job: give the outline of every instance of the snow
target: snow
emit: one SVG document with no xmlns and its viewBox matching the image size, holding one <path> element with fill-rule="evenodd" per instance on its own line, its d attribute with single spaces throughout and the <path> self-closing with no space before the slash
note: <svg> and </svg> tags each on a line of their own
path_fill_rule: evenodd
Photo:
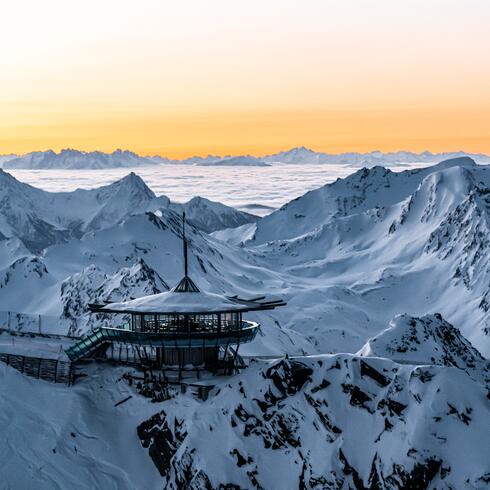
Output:
<svg viewBox="0 0 490 490">
<path fill-rule="evenodd" d="M 169 462 L 160 465 L 165 488 L 216 488 L 220 485 L 233 484 L 245 488 L 301 488 L 301 480 L 306 488 L 362 488 L 393 488 L 467 488 L 483 488 L 488 475 L 489 432 L 485 425 L 489 412 L 484 385 L 470 378 L 466 372 L 453 367 L 401 365 L 386 359 L 366 358 L 340 354 L 332 356 L 299 357 L 276 361 L 256 361 L 241 375 L 219 385 L 207 401 L 184 405 L 179 397 L 162 403 L 159 416 L 150 424 L 152 436 L 145 439 L 154 452 L 163 447 L 156 436 L 165 432 L 171 445 Z"/>
<path fill-rule="evenodd" d="M 488 302 L 488 260 L 486 187 L 489 181 L 488 168 L 467 159 L 457 159 L 423 169 L 395 172 L 379 167 L 357 171 L 350 176 L 312 191 L 257 222 L 211 236 L 200 233 L 189 222 L 191 273 L 203 291 L 222 295 L 233 292 L 245 298 L 267 293 L 282 297 L 289 303 L 286 307 L 259 315 L 250 313 L 250 320 L 261 322 L 263 334 L 245 348 L 247 354 L 316 353 L 344 351 L 355 352 L 371 337 L 379 332 L 393 316 L 402 313 L 417 315 L 440 312 L 486 355 L 490 352 L 486 306 Z M 22 261 L 12 270 L 15 260 L 27 256 L 25 250 L 8 251 L 4 259 L 3 278 L 12 277 L 2 288 L 0 309 L 70 318 L 76 313 L 80 318 L 80 332 L 92 324 L 82 306 L 88 302 L 124 300 L 153 292 L 155 287 L 149 273 L 131 281 L 124 292 L 109 299 L 112 278 L 121 277 L 141 259 L 166 284 L 176 284 L 182 275 L 181 219 L 175 211 L 182 210 L 160 197 L 156 207 L 154 194 L 134 175 L 98 190 L 53 195 L 22 185 L 4 173 L 7 185 L 1 189 L 8 193 L 10 206 L 22 192 L 27 197 L 17 205 L 20 213 L 25 213 L 31 193 L 36 196 L 37 210 L 33 198 L 31 208 L 53 227 L 60 222 L 70 222 L 75 212 L 82 221 L 80 234 L 63 232 L 62 239 L 47 234 L 51 243 L 38 259 L 39 267 L 47 269 L 41 277 Z M 185 209 L 200 220 L 200 227 L 211 226 L 222 209 L 196 198 L 197 210 Z M 67 212 L 67 198 L 74 199 L 80 196 L 92 196 Z M 25 280 L 29 296 L 19 296 L 16 292 Z M 32 229 L 32 213 L 26 213 L 24 229 Z M 91 219 L 84 225 L 83 210 L 90 209 Z M 100 272 L 90 275 L 92 265 Z M 69 216 L 52 217 L 61 211 Z M 73 285 L 60 294 L 71 280 Z M 45 209 L 55 210 L 51 216 Z M 21 226 L 20 239 L 25 238 Z"/>
<path fill-rule="evenodd" d="M 153 403 L 121 377 L 125 369 L 95 364 L 86 366 L 89 375 L 71 388 L 26 378 L 0 364 L 0 384 L 5 395 L 0 401 L 0 450 L 9 486 L 50 488 L 128 488 L 214 488 L 228 483 L 247 488 L 299 488 L 359 488 L 364 487 L 395 488 L 486 488 L 489 480 L 489 385 L 490 325 L 488 315 L 490 300 L 490 168 L 463 156 L 428 167 L 395 172 L 379 166 L 363 169 L 310 191 L 258 221 L 197 197 L 185 207 L 156 194 L 135 174 L 97 189 L 52 194 L 22 183 L 0 171 L 0 328 L 13 318 L 10 329 L 26 331 L 41 314 L 43 327 L 60 334 L 85 332 L 98 322 L 86 310 L 86 303 L 105 301 L 152 306 L 152 302 L 194 308 L 227 302 L 226 294 L 253 297 L 263 294 L 284 298 L 288 305 L 272 311 L 250 312 L 244 318 L 262 324 L 256 339 L 239 350 L 251 365 L 238 376 L 213 381 L 217 385 L 205 403 L 188 394 L 173 394 L 169 400 Z M 181 211 L 188 211 L 189 273 L 204 293 L 171 293 L 166 290 L 183 276 Z M 0 344 L 31 353 L 60 348 L 45 340 L 29 342 L 1 334 Z M 236 168 L 206 170 L 236 176 Z M 133 398 L 117 408 L 113 404 L 131 394 Z M 248 171 L 270 172 L 275 165 Z M 285 162 L 280 168 L 299 168 Z"/>
<path fill-rule="evenodd" d="M 8 173 L 0 169 L 0 237 L 21 238 L 25 246 L 33 252 L 39 252 L 44 248 L 53 244 L 66 242 L 72 238 L 79 238 L 88 231 L 103 229 L 120 222 L 132 215 L 169 208 L 178 212 L 187 211 L 193 224 L 209 232 L 254 221 L 257 217 L 208 200 L 197 198 L 185 204 L 171 203 L 166 196 L 157 197 L 141 178 L 132 172 L 114 183 L 91 190 L 79 189 L 69 192 L 54 193 L 43 191 L 18 181 Z"/>
<path fill-rule="evenodd" d="M 234 228 L 256 222 L 259 218 L 258 216 L 231 208 L 220 203 L 211 201 L 200 196 L 196 196 L 187 202 L 182 204 L 176 203 L 169 204 L 169 208 L 180 214 L 185 211 L 187 221 L 201 230 L 210 233 L 224 229 L 230 228 Z"/>
<path fill-rule="evenodd" d="M 490 381 L 481 376 L 484 361 L 474 348 L 440 317 L 412 318 L 405 316 L 395 318 L 389 328 L 362 349 L 363 356 L 342 354 L 303 356 L 271 360 L 255 360 L 239 376 L 212 378 L 214 388 L 205 402 L 197 400 L 189 393 L 173 390 L 168 400 L 156 402 L 142 396 L 137 386 L 128 384 L 123 373 L 139 374 L 131 369 L 94 363 L 80 368 L 88 375 L 69 387 L 28 378 L 0 363 L 0 383 L 3 395 L 0 401 L 3 479 L 7 488 L 29 488 L 34 479 L 39 489 L 64 488 L 214 488 L 231 483 L 240 487 L 285 488 L 326 488 L 368 488 L 381 481 L 375 488 L 485 488 L 488 478 L 489 431 L 487 421 L 490 416 L 487 395 Z M 451 359 L 432 362 L 395 361 L 378 355 L 393 354 L 390 346 L 416 347 L 429 355 L 442 347 L 451 354 Z M 431 335 L 430 348 L 409 332 L 414 324 L 418 335 Z M 131 396 L 129 400 L 116 407 L 117 403 Z"/>
<path fill-rule="evenodd" d="M 0 384 L 2 388 L 2 396 L 0 400 L 0 422 L 2 469 L 2 487 L 7 488 L 36 488 L 40 490 L 50 490 L 54 488 L 105 489 L 135 488 L 156 489 L 161 487 L 161 479 L 156 469 L 137 440 L 135 427 L 154 412 L 154 405 L 138 402 L 140 397 L 119 379 L 122 373 L 118 368 L 110 369 L 92 367 L 89 381 L 82 380 L 73 387 L 68 387 L 25 377 L 18 372 L 0 362 Z M 113 405 L 133 393 L 133 399 L 118 407 Z"/>
<path fill-rule="evenodd" d="M 21 355 L 31 357 L 41 357 L 44 359 L 57 359 L 63 361 L 70 361 L 65 353 L 65 349 L 69 347 L 73 344 L 73 340 L 66 337 L 56 336 L 34 336 L 28 333 L 23 334 L 20 332 L 0 330 L 0 353 L 7 354 Z"/>
<path fill-rule="evenodd" d="M 222 296 L 212 293 L 202 291 L 196 292 L 176 292 L 172 290 L 166 292 L 142 297 L 124 302 L 110 303 L 101 308 L 101 310 L 124 312 L 173 313 L 207 313 L 233 311 L 250 311 L 261 306 L 255 307 L 253 305 L 247 305 L 239 301 L 235 301 L 232 297 Z"/>
</svg>

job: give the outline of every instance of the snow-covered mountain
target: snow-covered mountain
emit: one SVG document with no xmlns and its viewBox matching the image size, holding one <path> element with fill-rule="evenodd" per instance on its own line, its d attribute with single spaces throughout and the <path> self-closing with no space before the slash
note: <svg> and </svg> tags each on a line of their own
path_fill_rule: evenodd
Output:
<svg viewBox="0 0 490 490">
<path fill-rule="evenodd" d="M 230 243 L 238 243 L 261 258 L 272 270 L 295 278 L 295 284 L 287 308 L 290 312 L 286 325 L 313 340 L 319 351 L 331 351 L 333 345 L 343 350 L 357 343 L 358 349 L 366 341 L 368 332 L 379 330 L 394 315 L 407 312 L 414 315 L 440 312 L 453 323 L 487 356 L 490 352 L 490 327 L 487 313 L 490 281 L 490 248 L 488 244 L 488 190 L 490 183 L 489 167 L 478 165 L 468 158 L 450 160 L 428 168 L 395 173 L 380 167 L 360 170 L 350 176 L 308 193 L 260 220 L 252 234 L 249 227 L 243 227 L 242 241 L 237 235 L 241 229 L 230 235 Z M 333 325 L 327 330 L 321 325 Z"/>
<path fill-rule="evenodd" d="M 174 161 L 177 163 L 190 164 L 195 164 L 199 165 L 202 164 L 206 165 L 207 164 L 211 164 L 214 162 L 218 161 L 223 160 L 223 157 L 216 155 L 208 155 L 204 157 L 202 156 L 196 156 L 190 157 L 182 160 L 178 160 Z"/>
<path fill-rule="evenodd" d="M 458 329 L 443 319 L 440 314 L 428 315 L 418 318 L 403 314 L 395 317 L 386 329 L 368 341 L 358 353 L 362 356 L 388 358 L 396 361 L 410 364 L 452 366 L 464 370 L 471 376 L 475 375 L 485 384 L 490 385 L 490 361 L 484 358 L 480 353 L 461 333 Z"/>
<path fill-rule="evenodd" d="M 317 152 L 303 146 L 269 155 L 263 157 L 263 160 L 270 163 L 293 163 L 291 164 L 306 163 L 314 164 L 323 163 L 331 163 L 330 160 L 331 155 L 325 153 Z"/>
<path fill-rule="evenodd" d="M 194 199 L 184 204 L 174 204 L 165 196 L 157 197 L 137 174 L 131 173 L 113 184 L 90 190 L 79 189 L 73 192 L 53 193 L 43 191 L 18 181 L 14 177 L 0 169 L 0 237 L 8 238 L 17 237 L 33 252 L 38 252 L 52 244 L 64 242 L 73 238 L 79 238 L 88 231 L 104 229 L 120 222 L 131 215 L 162 209 L 171 208 L 179 212 L 186 211 L 193 224 L 208 232 L 240 225 L 257 220 L 255 216 L 200 198 Z"/>
<path fill-rule="evenodd" d="M 485 488 L 489 479 L 488 454 L 490 443 L 480 433 L 490 415 L 487 398 L 488 382 L 479 376 L 484 361 L 478 353 L 440 318 L 433 317 L 429 319 L 405 318 L 407 323 L 424 324 L 424 333 L 433 340 L 424 350 L 429 362 L 418 363 L 406 361 L 402 364 L 391 361 L 389 348 L 383 352 L 385 358 L 344 355 L 301 357 L 270 362 L 256 361 L 242 374 L 221 385 L 211 394 L 208 403 L 184 403 L 178 396 L 162 404 L 159 412 L 138 427 L 138 436 L 161 473 L 165 488 L 284 488 L 339 489 L 343 488 L 376 489 L 422 488 Z M 408 348 L 420 341 L 409 337 L 402 340 Z M 450 359 L 439 355 L 450 351 Z M 430 362 L 437 357 L 440 363 Z"/>
<path fill-rule="evenodd" d="M 130 368 L 97 365 L 84 367 L 88 375 L 71 387 L 30 379 L 0 362 L 0 381 L 4 394 L 0 399 L 0 413 L 4 419 L 1 448 L 5 448 L 3 483 L 7 488 L 29 488 L 34 476 L 40 474 L 35 487 L 41 490 L 65 487 L 174 489 L 235 488 L 382 489 L 487 488 L 489 480 L 488 383 L 480 374 L 485 367 L 480 355 L 439 317 L 398 319 L 375 341 L 381 345 L 374 358 L 371 354 L 373 341 L 362 349 L 363 355 L 335 354 L 253 361 L 249 368 L 231 378 L 214 378 L 215 387 L 205 402 L 195 399 L 192 394 L 170 389 L 166 401 L 154 401 L 142 393 L 151 393 L 151 385 L 128 384 L 123 376 Z M 416 349 L 428 359 L 418 364 L 407 359 L 396 363 L 391 358 L 400 356 L 400 348 Z M 403 342 L 391 334 L 400 328 Z M 427 346 L 419 341 L 431 339 Z M 38 435 L 33 445 L 32 433 Z"/>
<path fill-rule="evenodd" d="M 486 356 L 490 351 L 490 327 L 487 311 L 490 297 L 487 188 L 490 182 L 488 167 L 475 164 L 470 158 L 450 160 L 428 168 L 395 173 L 380 167 L 360 170 L 348 177 L 310 192 L 260 220 L 210 237 L 199 233 L 198 228 L 209 231 L 217 227 L 238 225 L 243 217 L 227 211 L 223 219 L 221 206 L 199 199 L 178 206 L 161 197 L 155 205 L 154 196 L 135 175 L 125 180 L 132 190 L 122 190 L 118 197 L 114 189 L 66 193 L 77 204 L 73 207 L 57 202 L 55 208 L 75 209 L 81 214 L 54 218 L 46 212 L 42 216 L 42 232 L 34 243 L 41 239 L 48 244 L 43 256 L 47 270 L 55 277 L 57 289 L 40 290 L 37 302 L 25 297 L 23 312 L 34 312 L 39 304 L 46 305 L 40 313 L 52 315 L 61 313 L 60 285 L 62 281 L 94 264 L 106 275 L 116 274 L 119 269 L 133 266 L 141 257 L 170 287 L 178 280 L 182 269 L 179 214 L 185 208 L 189 218 L 189 233 L 193 240 L 193 270 L 205 288 L 218 292 L 247 294 L 268 293 L 283 296 L 289 305 L 261 317 L 263 335 L 253 344 L 245 346 L 250 352 L 268 354 L 291 353 L 357 352 L 368 339 L 379 333 L 393 316 L 404 313 L 415 315 L 440 312 L 453 324 Z M 39 219 L 39 211 L 29 199 L 15 200 L 25 189 L 19 182 L 20 188 L 16 195 L 0 202 L 15 205 L 26 231 L 15 236 L 28 238 L 23 243 L 32 243 L 33 216 Z M 79 192 L 96 192 L 99 196 L 93 208 L 74 199 Z M 11 250 L 12 260 L 4 260 L 5 267 L 26 254 L 11 244 L 6 250 Z M 39 209 L 45 209 L 46 192 L 36 200 Z M 0 231 L 6 237 L 13 236 L 5 226 Z M 49 202 L 57 200 L 48 194 Z"/>
<path fill-rule="evenodd" d="M 118 222 L 127 216 L 163 206 L 168 206 L 169 202 L 167 197 L 157 198 L 141 179 L 133 173 L 114 183 L 97 189 L 89 190 L 79 189 L 73 192 L 57 193 L 46 192 L 18 181 L 8 173 L 0 170 L 0 233 L 6 237 L 16 237 L 21 239 L 27 247 L 33 251 L 39 251 L 52 244 L 62 242 L 72 238 L 79 238 L 87 231 L 106 227 Z"/>
<path fill-rule="evenodd" d="M 170 203 L 169 208 L 180 214 L 185 211 L 187 221 L 199 229 L 208 233 L 214 232 L 218 230 L 234 228 L 247 224 L 257 222 L 260 218 L 252 214 L 240 211 L 220 203 L 214 202 L 200 196 L 196 196 L 189 201 L 183 204 L 175 203 Z"/>
<path fill-rule="evenodd" d="M 61 283 L 61 296 L 62 312 L 61 317 L 75 322 L 71 334 L 85 332 L 96 323 L 111 321 L 119 325 L 128 319 L 115 317 L 110 319 L 106 318 L 98 318 L 87 311 L 87 303 L 101 303 L 108 301 L 123 301 L 151 294 L 156 294 L 168 290 L 169 286 L 159 275 L 140 258 L 130 267 L 122 267 L 113 274 L 107 274 L 95 265 L 91 264 L 81 271 L 70 276 Z"/>
<path fill-rule="evenodd" d="M 202 290 L 243 295 L 272 294 L 286 299 L 287 307 L 246 317 L 261 322 L 260 334 L 241 351 L 249 367 L 230 379 L 213 378 L 214 387 L 205 403 L 171 388 L 165 402 L 144 398 L 152 386 L 129 385 L 123 376 L 128 369 L 96 365 L 87 367 L 90 375 L 69 388 L 28 379 L 0 363 L 0 382 L 5 396 L 0 399 L 0 419 L 8 420 L 2 433 L 4 484 L 28 488 L 34 471 L 41 474 L 37 488 L 66 488 L 85 481 L 92 488 L 374 488 L 485 488 L 490 483 L 488 418 L 490 327 L 488 316 L 490 300 L 490 168 L 463 157 L 426 168 L 396 173 L 381 167 L 367 168 L 301 196 L 261 220 L 210 235 L 201 231 L 238 223 L 242 217 L 198 197 L 183 206 L 155 196 L 135 174 L 98 190 L 56 194 L 42 192 L 0 172 L 0 309 L 51 316 L 50 328 L 79 333 L 104 320 L 87 313 L 86 303 L 134 297 L 171 288 L 183 275 L 181 211 L 188 213 L 189 272 Z M 29 244 L 45 240 L 42 253 L 33 255 Z M 35 430 L 40 434 L 34 445 L 29 433 Z"/>
<path fill-rule="evenodd" d="M 159 156 L 147 157 L 156 163 L 164 163 L 184 164 L 200 166 L 266 166 L 270 165 L 261 159 L 249 155 L 229 156 L 222 157 L 217 155 L 209 155 L 204 157 L 200 156 L 195 156 L 180 160 L 174 160 Z"/>
<path fill-rule="evenodd" d="M 51 150 L 40 152 L 34 152 L 9 160 L 4 164 L 4 168 L 9 169 L 97 169 L 127 167 L 136 167 L 156 164 L 150 158 L 142 157 L 132 152 L 118 149 L 112 153 L 104 153 L 99 151 L 87 152 L 71 149 L 64 149 L 57 153 Z"/>
</svg>

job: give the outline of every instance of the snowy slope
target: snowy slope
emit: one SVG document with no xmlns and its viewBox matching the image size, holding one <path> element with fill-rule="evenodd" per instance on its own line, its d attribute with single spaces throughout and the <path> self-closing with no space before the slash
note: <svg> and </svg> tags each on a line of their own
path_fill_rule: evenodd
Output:
<svg viewBox="0 0 490 490">
<path fill-rule="evenodd" d="M 302 332 L 315 343 L 320 352 L 342 350 L 354 345 L 360 348 L 371 332 L 376 333 L 394 315 L 407 312 L 414 315 L 440 312 L 459 328 L 486 356 L 490 353 L 489 321 L 487 316 L 490 276 L 488 266 L 490 255 L 487 226 L 489 209 L 487 198 L 490 175 L 488 167 L 476 165 L 468 158 L 450 160 L 426 169 L 395 173 L 380 167 L 360 170 L 351 176 L 306 194 L 259 221 L 253 238 L 245 240 L 244 246 L 262 258 L 272 269 L 295 278 L 295 284 L 287 308 L 290 312 L 286 326 Z M 239 237 L 233 235 L 232 243 L 240 243 Z M 243 232 L 250 237 L 249 229 Z"/>
<path fill-rule="evenodd" d="M 24 257 L 31 255 L 31 253 L 25 246 L 21 240 L 17 238 L 12 238 L 8 239 L 4 237 L 0 237 L 0 269 L 7 267 L 18 259 Z"/>
<path fill-rule="evenodd" d="M 97 169 L 127 167 L 136 167 L 144 165 L 152 165 L 156 163 L 149 158 L 143 157 L 129 151 L 117 150 L 112 153 L 104 153 L 99 151 L 87 152 L 70 149 L 64 149 L 57 153 L 51 150 L 43 152 L 33 152 L 10 160 L 4 164 L 4 168 L 9 169 Z"/>
<path fill-rule="evenodd" d="M 0 239 L 5 238 L 18 237 L 32 252 L 37 252 L 50 245 L 81 237 L 87 231 L 107 228 L 132 215 L 171 207 L 177 211 L 186 210 L 193 224 L 208 232 L 239 225 L 257 220 L 255 216 L 238 211 L 233 208 L 197 197 L 184 205 L 171 203 L 166 196 L 157 197 L 146 185 L 141 178 L 132 172 L 125 177 L 109 185 L 90 190 L 79 189 L 73 192 L 51 193 L 33 187 L 18 181 L 8 173 L 0 170 Z"/>
<path fill-rule="evenodd" d="M 490 361 L 483 358 L 479 351 L 464 337 L 458 329 L 443 319 L 440 314 L 428 315 L 418 318 L 403 314 L 396 317 L 390 322 L 389 327 L 368 341 L 357 354 L 368 357 L 380 357 L 411 364 L 426 364 L 448 366 L 453 366 L 466 371 L 470 376 L 475 375 L 484 383 L 490 385 Z"/>
<path fill-rule="evenodd" d="M 200 230 L 210 233 L 223 229 L 234 228 L 247 224 L 254 223 L 260 218 L 250 213 L 243 212 L 217 202 L 211 201 L 200 196 L 196 196 L 189 201 L 183 204 L 175 203 L 170 203 L 169 208 L 180 214 L 185 211 L 187 221 Z"/>
<path fill-rule="evenodd" d="M 91 383 L 81 382 L 73 387 L 28 378 L 0 362 L 0 384 L 2 391 L 0 402 L 0 453 L 2 457 L 2 488 L 50 490 L 57 488 L 70 488 L 79 490 L 100 489 L 113 490 L 138 488 L 145 489 L 161 489 L 161 477 L 136 438 L 136 426 L 154 413 L 155 407 L 144 399 L 139 403 L 133 400 L 119 407 L 113 407 L 116 403 L 130 394 L 129 387 L 119 379 L 122 373 L 116 369 L 95 369 L 91 374 Z"/>
</svg>

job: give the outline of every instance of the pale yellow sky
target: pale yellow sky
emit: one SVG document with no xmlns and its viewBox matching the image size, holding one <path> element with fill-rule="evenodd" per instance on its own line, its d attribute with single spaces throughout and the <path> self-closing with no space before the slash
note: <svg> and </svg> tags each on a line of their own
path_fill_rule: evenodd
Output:
<svg viewBox="0 0 490 490">
<path fill-rule="evenodd" d="M 0 153 L 67 148 L 112 150 L 121 147 L 144 153 L 158 153 L 176 157 L 210 153 L 229 154 L 244 153 L 263 154 L 303 144 L 327 152 L 410 149 L 439 151 L 460 149 L 490 153 L 490 1 L 486 0 L 198 0 L 162 1 L 86 0 L 80 3 L 63 0 L 18 0 L 2 4 L 0 23 Z"/>
</svg>

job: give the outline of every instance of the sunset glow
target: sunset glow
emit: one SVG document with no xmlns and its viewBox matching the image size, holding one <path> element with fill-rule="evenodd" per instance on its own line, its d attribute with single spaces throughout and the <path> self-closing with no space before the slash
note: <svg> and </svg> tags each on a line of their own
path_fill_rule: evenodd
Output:
<svg viewBox="0 0 490 490">
<path fill-rule="evenodd" d="M 0 34 L 0 153 L 66 148 L 111 151 L 121 146 L 144 154 L 162 154 L 173 158 L 197 154 L 263 154 L 303 145 L 329 152 L 384 150 L 444 151 L 461 150 L 490 153 L 490 3 L 485 0 L 433 0 L 241 1 L 222 0 L 166 2 L 145 0 L 138 2 L 115 0 L 76 2 L 49 0 L 41 2 L 23 0 L 3 4 Z"/>
</svg>

